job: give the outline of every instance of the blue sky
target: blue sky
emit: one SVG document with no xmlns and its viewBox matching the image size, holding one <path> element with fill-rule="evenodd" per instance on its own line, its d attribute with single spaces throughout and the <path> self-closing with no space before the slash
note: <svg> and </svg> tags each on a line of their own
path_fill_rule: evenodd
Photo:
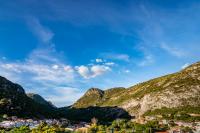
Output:
<svg viewBox="0 0 200 133">
<path fill-rule="evenodd" d="M 51 100 L 56 106 L 66 106 L 71 104 L 79 98 L 89 87 L 97 87 L 103 89 L 120 86 L 128 87 L 140 82 L 153 78 L 178 71 L 192 63 L 199 61 L 200 52 L 200 2 L 197 0 L 164 0 L 126 0 L 122 1 L 118 0 L 61 0 L 57 1 L 51 0 L 8 0 L 4 1 L 0 1 L 0 75 L 20 84 L 25 88 L 26 92 L 33 92 L 39 94 L 48 100 Z"/>
</svg>

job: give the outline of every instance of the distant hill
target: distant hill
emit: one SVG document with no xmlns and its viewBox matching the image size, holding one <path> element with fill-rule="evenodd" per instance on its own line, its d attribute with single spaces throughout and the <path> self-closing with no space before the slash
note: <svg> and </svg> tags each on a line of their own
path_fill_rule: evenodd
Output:
<svg viewBox="0 0 200 133">
<path fill-rule="evenodd" d="M 0 114 L 17 115 L 15 116 L 26 117 L 56 117 L 57 112 L 56 111 L 56 110 L 50 103 L 46 102 L 43 98 L 38 95 L 29 94 L 30 98 L 26 95 L 24 90 L 20 85 L 13 83 L 5 78 L 0 76 Z"/>
<path fill-rule="evenodd" d="M 30 98 L 34 100 L 36 102 L 43 105 L 47 106 L 51 108 L 52 106 L 52 108 L 56 108 L 57 107 L 53 105 L 50 101 L 46 101 L 43 97 L 38 94 L 32 93 L 27 93 L 26 95 Z"/>
<path fill-rule="evenodd" d="M 83 96 L 76 102 L 71 107 L 78 109 L 90 107 L 118 107 L 123 109 L 127 111 L 130 115 L 138 117 L 142 115 L 160 113 L 165 113 L 165 111 L 184 111 L 190 113 L 200 113 L 200 62 L 196 62 L 198 63 L 193 64 L 181 71 L 176 73 L 171 74 L 150 80 L 133 86 L 128 88 L 115 88 L 109 89 L 104 91 L 96 88 L 89 89 L 84 96 Z"/>
</svg>

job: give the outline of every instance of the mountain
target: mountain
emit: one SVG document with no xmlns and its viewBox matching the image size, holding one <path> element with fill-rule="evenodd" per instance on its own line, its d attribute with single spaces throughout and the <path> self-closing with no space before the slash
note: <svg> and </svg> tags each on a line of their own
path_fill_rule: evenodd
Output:
<svg viewBox="0 0 200 133">
<path fill-rule="evenodd" d="M 97 106 L 99 105 L 99 101 L 101 101 L 102 97 L 108 94 L 101 90 L 97 88 L 91 88 L 85 93 L 83 97 L 78 100 L 73 106 L 63 107 L 64 108 L 59 108 L 60 114 L 61 114 L 70 120 L 77 121 L 85 121 L 90 122 L 92 118 L 96 117 L 99 121 L 100 122 L 110 122 L 118 118 L 125 119 L 131 119 L 131 117 L 128 112 L 121 108 L 116 106 Z M 113 92 L 120 90 L 126 88 L 119 88 L 117 89 L 113 89 Z M 108 93 L 110 95 L 112 92 L 108 91 L 111 93 Z"/>
<path fill-rule="evenodd" d="M 50 101 L 46 101 L 43 97 L 38 94 L 32 93 L 27 93 L 26 95 L 30 98 L 36 102 L 40 104 L 45 105 L 49 107 L 56 108 Z"/>
<path fill-rule="evenodd" d="M 24 90 L 20 85 L 13 83 L 5 78 L 0 76 L 0 114 L 17 115 L 15 116 L 24 117 L 55 117 L 57 113 L 55 108 L 51 106 L 48 105 L 51 105 L 46 103 L 48 102 L 44 102 L 45 100 L 37 95 L 32 95 L 34 98 L 31 98 L 27 96 Z M 36 101 L 39 99 L 40 99 L 40 102 Z M 35 96 L 36 96 L 36 98 L 37 100 L 35 100 Z"/>
<path fill-rule="evenodd" d="M 76 106 L 79 107 L 79 106 L 83 107 L 87 107 L 91 105 L 91 106 L 95 106 L 99 101 L 101 101 L 103 94 L 104 96 L 104 91 L 101 90 L 97 88 L 92 88 L 90 89 L 85 93 L 83 97 L 78 100 L 74 105 L 75 108 Z"/>
<path fill-rule="evenodd" d="M 88 121 L 88 122 L 94 117 L 98 118 L 101 121 L 111 121 L 117 118 L 123 118 L 130 119 L 130 116 L 124 109 L 116 107 L 92 107 L 80 108 L 82 109 L 70 107 L 57 108 L 38 94 L 30 93 L 26 94 L 23 88 L 19 85 L 10 81 L 5 78 L 0 76 L 0 114 L 6 114 L 10 116 L 27 117 L 32 118 L 30 117 L 43 118 L 56 118 L 65 117 L 71 120 L 80 121 Z M 94 105 L 93 100 L 94 102 L 100 100 L 104 94 L 105 96 L 104 91 L 96 88 L 91 88 L 85 95 L 87 101 L 82 100 L 80 101 L 85 101 L 82 103 L 87 103 L 85 106 L 90 103 L 92 105 Z"/>
<path fill-rule="evenodd" d="M 184 111 L 188 113 L 200 113 L 200 62 L 196 62 L 198 63 L 193 64 L 186 68 L 176 73 L 171 74 L 157 78 L 132 86 L 128 88 L 115 88 L 109 89 L 104 91 L 96 88 L 89 89 L 84 96 L 83 96 L 76 102 L 71 107 L 78 109 L 90 107 L 118 107 L 123 109 L 129 113 L 132 116 L 138 117 L 147 114 L 159 113 L 160 114 L 165 113 L 165 111 Z"/>
</svg>

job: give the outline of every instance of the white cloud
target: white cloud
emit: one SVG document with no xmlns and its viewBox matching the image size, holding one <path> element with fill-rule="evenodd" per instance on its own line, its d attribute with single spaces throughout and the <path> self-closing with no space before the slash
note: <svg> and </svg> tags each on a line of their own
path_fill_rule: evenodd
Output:
<svg viewBox="0 0 200 133">
<path fill-rule="evenodd" d="M 51 90 L 53 94 L 54 95 L 49 95 L 45 98 L 48 99 L 46 100 L 53 101 L 53 104 L 58 105 L 56 106 L 61 107 L 73 104 L 74 102 L 80 98 L 83 94 L 80 89 L 76 88 L 63 86 L 62 88 L 62 86 L 56 87 L 55 85 L 54 89 Z"/>
<path fill-rule="evenodd" d="M 18 62 L 20 61 L 12 62 L 8 61 L 0 60 L 0 72 L 1 76 L 3 76 L 14 82 L 21 84 L 25 88 L 27 92 L 32 92 L 40 94 L 42 94 L 45 98 L 48 97 L 48 100 L 52 101 L 54 103 L 58 106 L 62 106 L 63 105 L 67 106 L 73 102 L 82 95 L 76 88 L 75 90 L 65 89 L 57 90 L 57 86 L 63 85 L 67 86 L 68 85 L 73 85 L 75 77 L 75 73 L 73 69 L 74 68 L 69 65 L 61 62 L 56 62 L 56 64 L 52 63 L 44 63 L 38 62 L 35 60 L 29 59 L 27 59 L 24 61 Z M 58 94 L 51 94 L 52 92 L 56 92 L 56 90 Z"/>
<path fill-rule="evenodd" d="M 174 47 L 170 47 L 170 46 L 164 43 L 161 43 L 160 47 L 164 50 L 171 54 L 172 55 L 177 56 L 175 57 L 180 57 L 184 56 L 184 52 Z"/>
<path fill-rule="evenodd" d="M 55 84 L 64 83 L 62 82 L 68 83 L 74 80 L 74 74 L 70 71 L 68 71 L 64 70 L 66 69 L 64 64 L 59 64 L 60 67 L 57 66 L 59 65 L 53 65 L 53 68 L 52 65 L 44 64 L 37 64 L 37 62 L 33 63 L 27 62 L 16 62 L 14 63 L 10 62 L 4 63 L 0 62 L 0 65 L 1 71 L 4 71 L 8 73 L 12 73 L 12 75 L 19 76 L 19 77 L 25 75 L 29 75 L 31 79 L 36 80 L 39 82 L 50 82 Z M 23 81 L 23 76 L 22 79 Z"/>
<path fill-rule="evenodd" d="M 53 65 L 52 68 L 56 70 L 60 67 L 57 65 Z"/>
<path fill-rule="evenodd" d="M 95 76 L 101 75 L 106 72 L 110 70 L 111 70 L 110 67 L 102 65 L 95 65 L 91 67 L 91 72 L 93 73 L 92 77 L 97 77 Z"/>
<path fill-rule="evenodd" d="M 107 59 L 116 60 L 124 61 L 129 62 L 130 58 L 129 55 L 125 54 L 111 53 L 102 53 L 101 56 Z"/>
<path fill-rule="evenodd" d="M 77 66 L 75 67 L 77 71 L 83 78 L 88 79 L 93 78 L 100 75 L 104 74 L 106 72 L 111 70 L 110 67 L 103 65 L 98 65 L 88 66 L 80 65 L 82 66 Z"/>
<path fill-rule="evenodd" d="M 74 70 L 70 65 L 66 65 L 65 67 L 64 65 L 64 69 L 66 72 L 70 72 L 70 73 L 74 72 Z"/>
<path fill-rule="evenodd" d="M 90 74 L 91 76 L 89 68 L 87 66 L 81 65 L 83 66 L 77 66 L 75 67 L 77 71 L 82 77 L 86 78 L 90 78 Z"/>
<path fill-rule="evenodd" d="M 181 68 L 184 69 L 189 66 L 189 63 L 185 63 L 182 67 L 181 65 Z"/>
<path fill-rule="evenodd" d="M 130 70 L 126 70 L 123 72 L 127 73 L 130 73 Z"/>
<path fill-rule="evenodd" d="M 153 63 L 154 61 L 154 59 L 152 55 L 146 55 L 142 61 L 137 64 L 140 66 L 146 66 Z"/>
<path fill-rule="evenodd" d="M 44 43 L 49 43 L 47 44 L 51 43 L 52 39 L 54 35 L 54 34 L 51 30 L 46 27 L 42 25 L 41 24 L 38 19 L 34 18 L 29 18 L 28 20 L 28 24 L 32 32 L 37 36 L 40 41 Z"/>
<path fill-rule="evenodd" d="M 116 64 L 113 62 L 105 62 L 107 63 L 103 63 L 108 66 L 112 66 Z"/>
<path fill-rule="evenodd" d="M 29 54 L 28 59 L 29 62 L 37 62 L 42 64 L 47 63 L 48 63 L 52 64 L 61 62 L 60 59 L 60 53 L 55 50 L 54 48 L 47 46 L 48 47 L 44 48 L 35 49 Z"/>
<path fill-rule="evenodd" d="M 100 63 L 104 61 L 101 59 L 98 59 L 94 60 L 98 63 Z"/>
</svg>

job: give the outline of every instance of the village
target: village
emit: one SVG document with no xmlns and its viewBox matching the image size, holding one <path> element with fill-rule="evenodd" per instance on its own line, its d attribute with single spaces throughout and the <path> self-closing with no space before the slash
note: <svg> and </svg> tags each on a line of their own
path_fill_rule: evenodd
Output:
<svg viewBox="0 0 200 133">
<path fill-rule="evenodd" d="M 13 117 L 9 117 L 0 122 L 0 130 L 1 128 L 5 129 L 9 129 L 16 128 L 23 126 L 27 126 L 31 129 L 37 128 L 41 123 L 46 123 L 46 124 L 51 126 L 54 125 L 58 125 L 63 127 L 67 130 L 71 131 L 75 131 L 81 129 L 81 130 L 85 128 L 89 128 L 90 127 L 89 123 L 85 122 L 83 122 L 73 123 L 73 124 L 68 120 L 64 118 L 58 119 L 27 119 L 19 118 L 15 116 L 11 116 Z"/>
<path fill-rule="evenodd" d="M 76 131 L 83 133 L 88 133 L 89 130 L 95 122 L 89 122 L 91 123 L 85 122 L 80 122 L 72 123 L 68 120 L 64 118 L 58 119 L 25 119 L 19 118 L 15 116 L 11 116 L 13 117 L 8 117 L 2 121 L 0 123 L 0 128 L 7 129 L 17 128 L 23 126 L 27 126 L 31 129 L 37 128 L 41 123 L 45 123 L 51 126 L 54 125 L 58 125 L 62 127 L 66 130 L 73 132 L 77 132 Z M 200 133 L 200 122 L 192 122 L 176 121 L 161 119 L 163 120 L 159 120 L 158 123 L 160 125 L 167 125 L 171 128 L 165 131 L 158 131 L 154 133 Z M 136 122 L 141 124 L 145 124 L 151 121 L 155 121 L 156 117 L 152 116 L 148 116 L 148 117 L 137 119 L 133 119 L 132 122 Z M 111 133 L 115 133 L 115 129 L 114 128 L 110 128 L 109 131 Z M 132 133 L 137 132 L 137 130 L 133 128 Z M 187 129 L 191 129 L 192 130 L 184 131 L 183 128 Z M 117 120 L 115 121 L 121 121 L 119 120 L 121 119 Z"/>
</svg>

